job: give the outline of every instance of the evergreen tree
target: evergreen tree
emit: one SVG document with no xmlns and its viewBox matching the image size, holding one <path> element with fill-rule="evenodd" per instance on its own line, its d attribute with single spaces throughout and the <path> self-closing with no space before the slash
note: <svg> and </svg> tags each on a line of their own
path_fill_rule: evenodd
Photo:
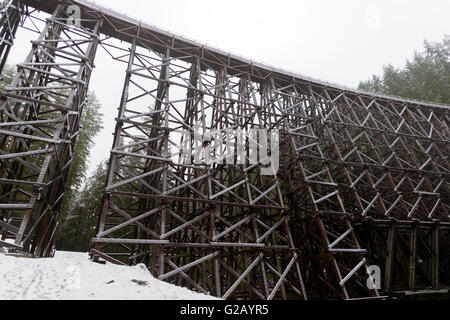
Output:
<svg viewBox="0 0 450 320">
<path fill-rule="evenodd" d="M 73 197 L 73 200 L 70 204 L 69 214 L 62 223 L 58 231 L 56 242 L 56 248 L 60 250 L 84 252 L 88 251 L 90 247 L 90 239 L 95 235 L 95 231 L 99 211 L 107 172 L 107 165 L 103 161 L 97 168 L 93 175 L 89 177 L 85 186 L 82 191 Z"/>
<path fill-rule="evenodd" d="M 7 86 L 12 83 L 15 73 L 14 67 L 7 65 L 5 66 L 0 78 L 0 90 L 4 89 Z"/>
<path fill-rule="evenodd" d="M 427 41 L 424 42 L 424 50 L 421 52 L 415 52 L 413 59 L 408 61 L 403 69 L 396 68 L 391 65 L 384 66 L 384 71 L 382 76 L 373 75 L 370 79 L 359 84 L 359 88 L 366 91 L 382 93 L 445 104 L 450 104 L 450 35 L 446 35 L 442 42 L 434 43 Z"/>
<path fill-rule="evenodd" d="M 69 173 L 62 208 L 62 219 L 65 219 L 70 213 L 71 205 L 75 200 L 77 194 L 81 188 L 86 178 L 86 173 L 88 166 L 88 160 L 90 153 L 90 151 L 94 145 L 94 138 L 103 127 L 102 124 L 102 115 L 100 112 L 101 105 L 98 101 L 94 93 L 89 92 L 87 98 L 86 106 L 83 111 L 81 126 L 77 139 L 74 152 L 73 159 Z"/>
</svg>

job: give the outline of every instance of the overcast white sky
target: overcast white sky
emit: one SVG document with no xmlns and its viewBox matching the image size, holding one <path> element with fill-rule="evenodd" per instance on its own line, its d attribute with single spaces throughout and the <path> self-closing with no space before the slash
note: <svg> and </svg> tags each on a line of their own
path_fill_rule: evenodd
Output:
<svg viewBox="0 0 450 320">
<path fill-rule="evenodd" d="M 210 45 L 272 65 L 323 80 L 355 88 L 361 80 L 365 80 L 373 74 L 381 74 L 383 65 L 390 63 L 400 68 L 413 56 L 414 50 L 422 50 L 423 40 L 441 41 L 445 34 L 450 34 L 450 0 L 436 0 L 421 1 L 413 0 L 374 0 L 370 1 L 352 0 L 279 0 L 275 1 L 257 0 L 166 0 L 162 1 L 146 0 L 104 0 L 96 2 L 171 31 Z M 108 158 L 123 81 L 125 65 L 114 63 L 101 48 L 97 53 L 96 65 L 89 89 L 95 91 L 101 103 L 104 116 L 104 129 L 97 138 L 91 155 L 89 173 L 93 171 L 99 162 Z M 23 61 L 30 48 L 29 40 L 37 37 L 22 31 L 18 35 L 18 43 L 11 52 L 9 62 L 11 64 Z"/>
</svg>

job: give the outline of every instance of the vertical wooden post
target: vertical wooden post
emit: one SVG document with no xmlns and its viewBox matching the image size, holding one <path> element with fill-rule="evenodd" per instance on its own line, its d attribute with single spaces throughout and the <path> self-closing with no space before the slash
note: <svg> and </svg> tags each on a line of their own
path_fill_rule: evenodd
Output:
<svg viewBox="0 0 450 320">
<path fill-rule="evenodd" d="M 214 279 L 213 284 L 214 282 L 214 288 L 215 292 L 214 293 L 217 297 L 221 297 L 222 296 L 221 289 L 221 281 L 219 265 L 219 257 L 214 257 L 213 260 L 213 273 Z M 211 238 L 212 238 L 216 235 L 215 216 L 215 208 L 212 208 L 211 213 Z"/>
<path fill-rule="evenodd" d="M 281 264 L 280 256 L 278 255 L 276 255 L 277 270 L 281 275 L 283 272 Z M 282 282 L 281 285 L 281 292 L 282 298 L 283 300 L 287 300 L 286 288 L 285 287 L 284 282 Z M 274 234 L 272 234 L 272 239 L 275 244 L 276 242 L 276 240 Z"/>
<path fill-rule="evenodd" d="M 394 266 L 396 253 L 395 250 L 396 232 L 396 228 L 397 228 L 395 220 L 392 220 L 389 228 L 388 241 L 388 252 L 386 264 L 386 270 L 385 287 L 387 292 L 391 292 L 392 290 L 393 279 L 394 273 Z"/>
<path fill-rule="evenodd" d="M 410 246 L 411 252 L 409 264 L 410 264 L 409 271 L 409 286 L 411 291 L 415 291 L 416 289 L 416 280 L 415 282 L 416 274 L 417 250 L 417 237 L 419 228 L 417 224 L 416 223 L 412 226 L 411 230 L 410 241 Z"/>
<path fill-rule="evenodd" d="M 437 223 L 433 226 L 432 231 L 432 248 L 433 252 L 432 263 L 432 278 L 433 284 L 432 282 L 433 289 L 438 290 L 439 290 L 440 286 L 440 279 L 439 275 L 440 267 L 439 241 L 439 224 Z"/>
</svg>

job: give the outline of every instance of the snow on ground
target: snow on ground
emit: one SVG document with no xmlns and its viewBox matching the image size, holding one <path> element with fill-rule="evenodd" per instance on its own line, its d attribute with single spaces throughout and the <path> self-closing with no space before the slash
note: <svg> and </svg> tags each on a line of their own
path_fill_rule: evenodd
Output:
<svg viewBox="0 0 450 320">
<path fill-rule="evenodd" d="M 211 300 L 216 298 L 191 291 L 185 288 L 178 287 L 159 280 L 153 277 L 143 264 L 132 267 L 120 266 L 108 263 L 103 265 L 90 261 L 87 253 L 63 252 L 58 250 L 54 258 L 42 259 L 34 259 L 7 255 L 0 253 L 0 300 L 132 300 Z"/>
</svg>

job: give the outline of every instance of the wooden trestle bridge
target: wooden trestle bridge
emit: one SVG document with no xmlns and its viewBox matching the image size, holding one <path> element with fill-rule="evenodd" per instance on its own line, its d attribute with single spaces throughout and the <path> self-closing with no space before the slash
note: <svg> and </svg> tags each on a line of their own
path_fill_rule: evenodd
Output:
<svg viewBox="0 0 450 320">
<path fill-rule="evenodd" d="M 390 96 L 371 94 L 326 83 L 264 65 L 173 34 L 120 13 L 83 0 L 6 0 L 1 6 L 0 63 L 3 68 L 18 28 L 22 26 L 38 33 L 26 60 L 18 66 L 13 82 L 0 93 L 0 245 L 41 257 L 48 257 L 53 246 L 64 192 L 97 49 L 107 50 L 115 62 L 127 64 L 121 101 L 117 101 L 118 113 L 98 227 L 91 252 L 93 259 L 128 265 L 144 263 L 158 279 L 224 298 L 265 299 L 378 299 L 398 291 L 437 291 L 450 286 L 449 154 L 450 150 L 449 107 Z M 251 129 L 279 130 L 279 170 L 273 175 L 262 175 L 263 161 L 243 164 L 215 163 L 211 165 L 182 162 L 176 157 L 191 140 L 180 137 L 181 130 L 194 135 L 196 126 L 202 130 Z M 368 267 L 378 265 L 381 271 L 380 291 L 370 284 Z M 69 23 L 77 11 L 80 15 L 79 25 Z M 245 144 L 244 157 L 251 157 Z"/>
</svg>

